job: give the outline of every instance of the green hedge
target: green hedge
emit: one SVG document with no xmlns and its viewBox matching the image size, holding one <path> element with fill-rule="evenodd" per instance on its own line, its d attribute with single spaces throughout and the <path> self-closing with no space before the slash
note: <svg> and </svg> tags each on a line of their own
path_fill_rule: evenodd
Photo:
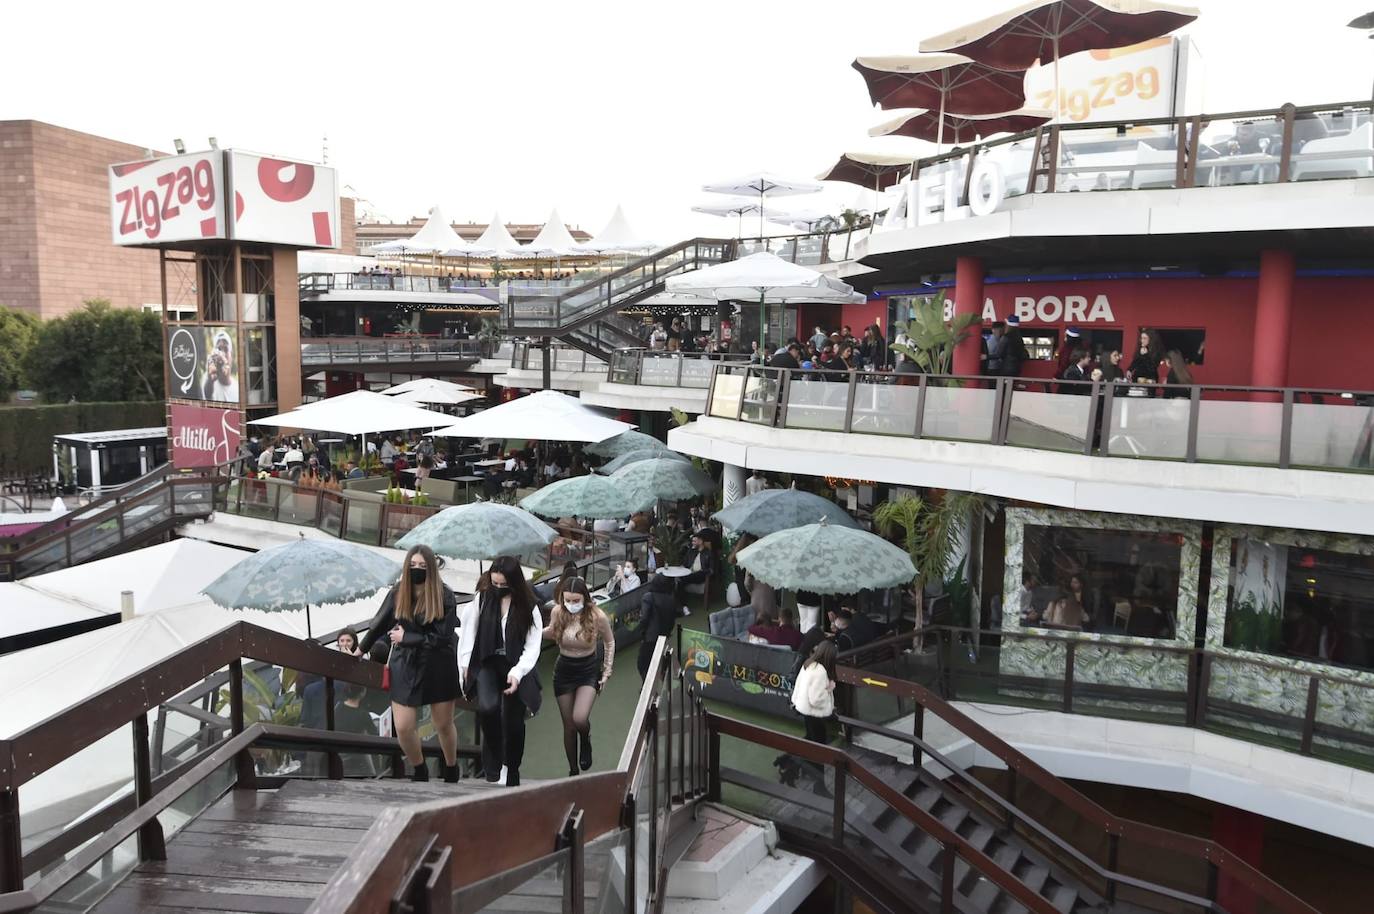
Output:
<svg viewBox="0 0 1374 914">
<path fill-rule="evenodd" d="M 166 424 L 166 407 L 164 401 L 142 401 L 138 402 L 99 402 L 45 405 L 0 408 L 0 477 L 37 473 L 51 472 L 53 436 L 60 434 L 161 426 Z"/>
</svg>

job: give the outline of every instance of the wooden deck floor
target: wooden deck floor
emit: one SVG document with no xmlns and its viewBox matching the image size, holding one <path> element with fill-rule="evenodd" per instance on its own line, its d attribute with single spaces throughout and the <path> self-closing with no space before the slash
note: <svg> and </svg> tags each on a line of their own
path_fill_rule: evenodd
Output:
<svg viewBox="0 0 1374 914">
<path fill-rule="evenodd" d="M 414 783 L 406 780 L 294 781 L 275 791 L 232 791 L 190 823 L 167 843 L 167 860 L 141 864 L 92 910 L 98 914 L 183 914 L 190 911 L 231 912 L 238 914 L 293 914 L 306 910 L 384 807 L 449 798 L 471 791 L 494 789 L 483 780 L 466 779 L 456 786 L 440 782 Z"/>
</svg>

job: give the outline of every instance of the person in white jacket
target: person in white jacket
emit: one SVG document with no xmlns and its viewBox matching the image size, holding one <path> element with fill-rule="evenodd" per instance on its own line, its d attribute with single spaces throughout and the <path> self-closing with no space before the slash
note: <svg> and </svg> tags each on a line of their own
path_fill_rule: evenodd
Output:
<svg viewBox="0 0 1374 914">
<path fill-rule="evenodd" d="M 835 666 L 837 654 L 836 643 L 827 639 L 819 643 L 797 674 L 791 699 L 792 706 L 803 716 L 806 739 L 826 745 L 829 741 L 828 722 L 834 713 Z"/>
</svg>

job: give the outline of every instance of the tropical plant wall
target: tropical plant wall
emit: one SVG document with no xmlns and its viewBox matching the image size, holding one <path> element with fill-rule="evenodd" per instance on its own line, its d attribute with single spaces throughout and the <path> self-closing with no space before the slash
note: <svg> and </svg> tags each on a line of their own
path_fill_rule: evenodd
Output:
<svg viewBox="0 0 1374 914">
<path fill-rule="evenodd" d="M 1214 655 L 1208 683 L 1208 702 L 1231 702 L 1275 712 L 1293 719 L 1291 726 L 1263 725 L 1249 721 L 1233 720 L 1235 726 L 1292 739 L 1299 738 L 1313 673 L 1336 677 L 1339 681 L 1321 680 L 1317 697 L 1316 717 L 1317 723 L 1374 737 L 1374 672 L 1267 653 L 1262 648 L 1278 644 L 1251 637 L 1245 626 L 1257 627 L 1254 588 L 1246 589 L 1244 579 L 1237 581 L 1237 606 L 1228 605 L 1233 554 L 1239 559 L 1237 550 L 1244 549 L 1252 562 L 1255 542 L 1278 548 L 1310 548 L 1363 556 L 1374 555 L 1374 539 L 1352 535 L 1233 525 L 1217 526 L 1214 533 L 1211 577 L 1208 595 L 1205 646 Z M 1232 628 L 1232 647 L 1225 644 L 1228 622 Z M 1329 744 L 1340 745 L 1339 739 L 1324 738 Z M 1280 601 L 1284 588 L 1278 584 Z M 1281 601 L 1276 611 L 1282 613 Z"/>
<path fill-rule="evenodd" d="M 1201 559 L 1201 527 L 1199 523 L 1095 512 L 1011 507 L 1007 509 L 1002 631 L 1013 634 L 1024 630 L 1016 610 L 1024 560 L 1024 532 L 1026 525 L 1036 525 L 1178 534 L 1182 537 L 1175 634 L 1171 640 L 1088 632 L 1034 630 L 1049 637 L 1042 639 L 1007 639 L 1001 644 L 999 670 L 1003 675 L 1063 680 L 1067 641 L 1076 642 L 1074 677 L 1076 682 L 1186 693 L 1188 682 L 1187 654 L 1170 648 L 1192 648 L 1196 621 Z"/>
</svg>

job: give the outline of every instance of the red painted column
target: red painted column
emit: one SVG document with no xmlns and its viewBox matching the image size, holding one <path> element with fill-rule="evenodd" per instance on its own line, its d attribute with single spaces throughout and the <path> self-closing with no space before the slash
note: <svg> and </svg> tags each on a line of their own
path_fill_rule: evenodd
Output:
<svg viewBox="0 0 1374 914">
<path fill-rule="evenodd" d="M 1290 354 L 1289 349 L 1295 275 L 1295 258 L 1290 250 L 1265 250 L 1261 254 L 1255 317 L 1253 324 L 1252 363 L 1252 385 L 1257 386 L 1284 387 L 1287 383 L 1287 372 Z"/>
<path fill-rule="evenodd" d="M 954 298 L 954 312 L 956 316 L 967 313 L 982 316 L 983 298 L 984 265 L 978 257 L 961 256 L 956 259 Z M 981 345 L 979 325 L 975 325 L 966 340 L 956 348 L 953 358 L 953 373 L 957 375 L 977 375 L 981 373 L 980 357 Z"/>
</svg>

